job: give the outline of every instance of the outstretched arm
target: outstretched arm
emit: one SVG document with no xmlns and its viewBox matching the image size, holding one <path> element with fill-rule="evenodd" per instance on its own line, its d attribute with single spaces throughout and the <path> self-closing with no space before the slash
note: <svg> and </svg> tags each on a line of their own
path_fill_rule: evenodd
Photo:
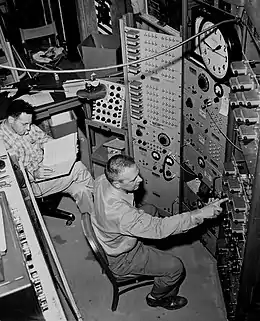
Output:
<svg viewBox="0 0 260 321">
<path fill-rule="evenodd" d="M 223 199 L 215 201 L 200 209 L 189 212 L 174 215 L 170 217 L 166 217 L 162 218 L 158 217 L 154 217 L 149 214 L 130 206 L 125 203 L 121 203 L 119 210 L 123 213 L 121 217 L 120 224 L 121 231 L 127 235 L 146 238 L 157 239 L 161 239 L 173 234 L 179 234 L 184 232 L 195 227 L 200 224 L 206 219 L 213 218 L 220 214 L 223 209 L 219 206 L 228 199 Z"/>
</svg>

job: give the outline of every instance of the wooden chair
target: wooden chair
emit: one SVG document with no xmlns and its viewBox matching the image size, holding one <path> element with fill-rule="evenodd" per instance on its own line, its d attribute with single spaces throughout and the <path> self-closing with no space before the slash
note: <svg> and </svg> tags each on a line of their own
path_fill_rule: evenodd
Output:
<svg viewBox="0 0 260 321">
<path fill-rule="evenodd" d="M 58 35 L 56 27 L 54 20 L 53 22 L 40 27 L 23 29 L 25 28 L 19 28 L 21 38 L 24 50 L 25 55 L 30 61 L 32 63 L 44 69 L 59 69 L 58 64 L 62 58 L 66 55 L 65 48 L 61 47 L 58 39 Z"/>
<path fill-rule="evenodd" d="M 121 276 L 117 276 L 110 270 L 108 260 L 106 254 L 104 250 L 100 244 L 95 234 L 91 221 L 91 217 L 89 213 L 82 214 L 81 222 L 84 235 L 96 259 L 101 267 L 103 273 L 105 273 L 111 283 L 113 287 L 113 295 L 111 309 L 114 312 L 117 308 L 118 304 L 120 295 L 133 289 L 143 286 L 148 285 L 153 283 L 153 277 L 147 276 L 131 275 Z M 119 289 L 124 286 L 124 289 L 121 290 Z"/>
</svg>

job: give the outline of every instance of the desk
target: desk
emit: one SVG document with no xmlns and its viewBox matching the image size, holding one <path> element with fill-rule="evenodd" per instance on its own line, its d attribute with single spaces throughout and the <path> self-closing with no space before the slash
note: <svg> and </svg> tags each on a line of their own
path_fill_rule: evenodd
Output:
<svg viewBox="0 0 260 321">
<path fill-rule="evenodd" d="M 53 91 L 57 90 L 60 92 L 52 92 L 50 93 L 55 102 L 35 107 L 35 119 L 37 122 L 44 119 L 49 118 L 53 115 L 59 113 L 70 110 L 83 105 L 83 103 L 79 101 L 76 96 L 71 98 L 66 98 L 65 93 L 62 92 L 63 89 L 62 84 L 67 80 L 78 79 L 79 77 L 75 74 L 66 73 L 62 74 L 59 74 L 60 81 L 56 82 L 53 74 L 41 74 L 36 80 L 34 85 L 38 88 L 44 90 L 48 90 Z M 71 68 L 68 65 L 66 69 Z M 71 66 L 74 67 L 76 66 Z"/>
</svg>

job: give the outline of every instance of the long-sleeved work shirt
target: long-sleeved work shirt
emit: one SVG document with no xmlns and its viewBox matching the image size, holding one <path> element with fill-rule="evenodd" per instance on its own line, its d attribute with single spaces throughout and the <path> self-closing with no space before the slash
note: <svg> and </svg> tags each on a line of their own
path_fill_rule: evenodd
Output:
<svg viewBox="0 0 260 321">
<path fill-rule="evenodd" d="M 94 187 L 94 193 L 95 213 L 92 214 L 92 224 L 98 239 L 108 255 L 116 256 L 129 251 L 136 245 L 138 237 L 153 239 L 161 239 L 173 234 L 179 234 L 197 226 L 198 222 L 191 216 L 190 212 L 179 214 L 169 217 L 162 218 L 158 217 L 154 217 L 140 209 L 134 207 L 134 198 L 133 193 L 127 193 L 112 186 L 103 174 L 95 180 Z"/>
<path fill-rule="evenodd" d="M 27 135 L 19 135 L 10 129 L 4 120 L 0 125 L 0 137 L 4 142 L 7 151 L 10 156 L 14 156 L 21 161 L 29 174 L 31 174 L 30 177 L 32 179 L 34 171 L 38 169 L 43 159 L 43 144 L 52 138 L 43 131 L 37 126 L 33 124 L 31 125 L 30 130 Z"/>
</svg>

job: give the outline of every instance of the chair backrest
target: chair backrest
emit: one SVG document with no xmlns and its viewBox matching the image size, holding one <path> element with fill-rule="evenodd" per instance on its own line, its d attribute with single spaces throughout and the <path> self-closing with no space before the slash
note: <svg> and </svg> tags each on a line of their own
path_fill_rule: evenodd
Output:
<svg viewBox="0 0 260 321">
<path fill-rule="evenodd" d="M 39 27 L 33 28 L 29 28 L 25 29 L 21 28 L 20 29 L 19 28 L 22 41 L 24 43 L 28 40 L 36 39 L 44 37 L 48 37 L 54 35 L 56 39 L 58 35 L 57 32 L 55 22 L 52 22 L 52 23 Z"/>
<path fill-rule="evenodd" d="M 113 282 L 115 281 L 115 278 L 112 272 L 109 267 L 109 263 L 105 252 L 98 240 L 97 238 L 91 222 L 91 215 L 88 213 L 84 213 L 81 220 L 83 232 L 86 239 L 90 247 L 102 269 L 104 270 L 110 280 Z"/>
</svg>

